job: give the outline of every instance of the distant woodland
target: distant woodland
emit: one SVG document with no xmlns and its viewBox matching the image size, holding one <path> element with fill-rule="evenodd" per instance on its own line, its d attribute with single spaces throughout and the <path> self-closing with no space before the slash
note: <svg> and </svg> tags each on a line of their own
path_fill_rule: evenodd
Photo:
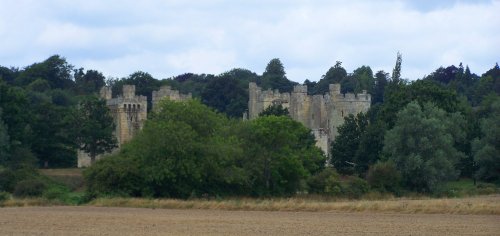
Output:
<svg viewBox="0 0 500 236">
<path fill-rule="evenodd" d="M 76 151 L 86 146 L 99 154 L 111 149 L 115 144 L 110 136 L 113 129 L 105 103 L 97 98 L 101 86 L 112 86 L 113 96 L 120 95 L 122 86 L 128 84 L 135 85 L 137 94 L 147 96 L 151 108 L 151 93 L 166 84 L 183 93 L 192 93 L 195 100 L 184 102 L 163 101 L 158 110 L 150 111 L 144 129 L 118 152 L 97 162 L 85 171 L 88 198 L 100 196 L 164 197 L 183 198 L 207 196 L 290 196 L 302 193 L 357 197 L 371 191 L 401 195 L 411 192 L 431 194 L 452 194 L 445 183 L 466 178 L 495 189 L 500 183 L 500 69 L 497 63 L 487 71 L 477 74 L 462 64 L 438 68 L 422 78 L 412 81 L 400 77 L 405 67 L 399 53 L 393 71 L 375 71 L 364 65 L 348 73 L 338 61 L 317 81 L 304 81 L 310 94 L 325 94 L 329 84 L 340 83 L 343 93 L 359 93 L 366 89 L 372 96 L 372 104 L 368 113 L 347 117 L 339 130 L 339 135 L 331 145 L 332 158 L 328 160 L 316 145 L 309 129 L 287 117 L 287 111 L 273 106 L 252 121 L 242 121 L 242 114 L 247 110 L 249 82 L 254 82 L 264 89 L 275 89 L 289 93 L 297 83 L 287 79 L 285 67 L 279 59 L 271 59 L 262 75 L 239 67 L 217 75 L 188 73 L 165 79 L 154 78 L 146 72 L 138 71 L 124 78 L 106 78 L 100 71 L 73 66 L 63 57 L 56 55 L 23 68 L 0 67 L 0 191 L 25 196 L 44 195 L 53 190 L 37 172 L 38 168 L 65 168 L 76 167 Z M 95 119 L 84 119 L 98 113 Z"/>
</svg>

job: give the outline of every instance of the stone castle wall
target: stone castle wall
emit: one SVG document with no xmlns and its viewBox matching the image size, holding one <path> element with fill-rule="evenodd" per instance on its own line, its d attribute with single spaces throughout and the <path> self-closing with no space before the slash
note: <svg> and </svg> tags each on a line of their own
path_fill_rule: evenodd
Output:
<svg viewBox="0 0 500 236">
<path fill-rule="evenodd" d="M 370 107 L 371 101 L 371 95 L 366 93 L 366 91 L 356 95 L 351 93 L 340 94 L 340 84 L 331 84 L 329 87 L 329 93 L 322 95 L 307 95 L 307 86 L 303 85 L 297 85 L 291 93 L 279 93 L 279 91 L 266 90 L 264 91 L 254 83 L 252 81 L 249 85 L 249 94 L 248 115 L 249 119 L 254 119 L 266 108 L 274 104 L 282 104 L 284 108 L 288 108 L 291 118 L 300 122 L 312 130 L 316 138 L 316 145 L 322 149 L 329 156 L 330 142 L 334 140 L 338 133 L 337 128 L 344 123 L 344 117 L 350 114 L 357 114 L 361 112 L 367 112 Z"/>
<path fill-rule="evenodd" d="M 111 112 L 116 126 L 114 133 L 118 142 L 118 147 L 113 152 L 117 151 L 125 143 L 130 140 L 142 129 L 147 118 L 147 97 L 138 95 L 135 94 L 135 85 L 124 85 L 122 89 L 122 95 L 112 99 L 112 94 L 111 87 L 103 87 L 100 91 L 100 97 L 106 100 L 106 103 Z M 185 95 L 173 90 L 168 86 L 162 86 L 159 91 L 153 91 L 153 106 L 157 104 L 161 99 L 168 97 L 168 99 L 176 101 L 190 99 L 192 94 Z M 77 152 L 78 158 L 78 167 L 85 167 L 90 166 L 90 158 L 87 153 L 80 150 Z M 95 159 L 99 159 L 103 157 L 102 154 Z"/>
</svg>

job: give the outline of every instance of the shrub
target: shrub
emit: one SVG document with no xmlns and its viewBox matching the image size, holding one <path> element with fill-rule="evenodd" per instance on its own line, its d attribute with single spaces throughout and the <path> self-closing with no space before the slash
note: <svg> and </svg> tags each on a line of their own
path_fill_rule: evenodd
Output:
<svg viewBox="0 0 500 236">
<path fill-rule="evenodd" d="M 67 195 L 68 195 L 68 191 L 62 188 L 53 187 L 48 189 L 43 193 L 43 197 L 50 200 L 59 199 L 64 201 Z"/>
<path fill-rule="evenodd" d="M 378 191 L 383 192 L 389 192 L 399 194 L 400 190 L 401 182 L 401 175 L 397 169 L 394 163 L 390 162 L 379 162 L 374 165 L 370 167 L 367 176 L 367 180 L 371 188 Z"/>
<path fill-rule="evenodd" d="M 350 198 L 359 198 L 369 191 L 369 187 L 368 183 L 364 180 L 360 178 L 355 176 L 351 176 L 345 181 L 341 184 L 341 188 L 342 194 L 343 195 Z"/>
<path fill-rule="evenodd" d="M 16 177 L 14 171 L 13 171 L 9 169 L 4 169 L 0 170 L 0 191 L 12 192 L 14 189 L 16 181 Z"/>
<path fill-rule="evenodd" d="M 340 192 L 340 187 L 339 176 L 337 172 L 332 168 L 326 168 L 317 174 L 312 176 L 307 180 L 307 184 L 309 189 L 309 193 L 320 194 L 325 194 L 338 195 Z"/>
<path fill-rule="evenodd" d="M 14 196 L 19 197 L 32 197 L 41 196 L 46 187 L 46 184 L 42 181 L 38 179 L 27 179 L 29 180 L 24 180 L 17 183 L 14 190 Z"/>
<path fill-rule="evenodd" d="M 10 199 L 10 195 L 9 193 L 4 191 L 0 191 L 0 203 L 1 203 L 9 199 Z"/>
</svg>

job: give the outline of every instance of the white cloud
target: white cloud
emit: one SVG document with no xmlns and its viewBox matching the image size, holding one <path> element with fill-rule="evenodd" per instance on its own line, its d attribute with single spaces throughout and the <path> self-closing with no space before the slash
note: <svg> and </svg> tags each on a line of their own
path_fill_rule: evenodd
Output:
<svg viewBox="0 0 500 236">
<path fill-rule="evenodd" d="M 187 72 L 217 74 L 235 67 L 244 67 L 261 74 L 270 59 L 278 57 L 283 61 L 289 78 L 301 82 L 305 79 L 317 80 L 339 59 L 349 72 L 362 65 L 370 65 L 374 71 L 382 69 L 390 73 L 394 64 L 397 50 L 403 53 L 403 77 L 418 79 L 439 67 L 462 62 L 470 65 L 473 72 L 482 73 L 499 61 L 500 49 L 500 17 L 500 1 L 473 1 L 466 2 L 449 0 L 437 3 L 430 1 L 387 0 L 381 1 L 326 1 L 274 0 L 262 2 L 217 0 L 189 1 L 93 1 L 89 0 L 71 1 L 56 0 L 50 1 L 0 0 L 0 20 L 0 53 L 0 65 L 21 67 L 46 58 L 56 53 L 66 57 L 70 63 L 90 69 L 99 69 L 109 76 L 123 77 L 137 70 L 149 72 L 157 78 L 164 78 Z"/>
</svg>

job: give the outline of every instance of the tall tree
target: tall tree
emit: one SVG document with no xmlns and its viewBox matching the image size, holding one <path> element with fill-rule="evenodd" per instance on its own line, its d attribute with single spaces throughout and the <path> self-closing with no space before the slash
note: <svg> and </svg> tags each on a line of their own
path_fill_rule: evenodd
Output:
<svg viewBox="0 0 500 236">
<path fill-rule="evenodd" d="M 300 186 L 300 181 L 304 179 L 308 176 L 318 172 L 322 169 L 325 160 L 320 149 L 316 147 L 314 137 L 309 130 L 300 123 L 286 116 L 272 116 L 263 116 L 249 122 L 240 136 L 244 141 L 244 151 L 247 156 L 244 161 L 243 167 L 248 171 L 252 194 L 259 196 L 267 196 L 272 195 L 276 196 L 291 195 L 297 192 Z"/>
<path fill-rule="evenodd" d="M 293 90 L 293 86 L 297 83 L 292 82 L 287 79 L 283 64 L 278 58 L 273 58 L 268 64 L 262 76 L 262 87 L 265 89 L 277 89 L 281 92 L 290 92 Z"/>
<path fill-rule="evenodd" d="M 328 70 L 325 75 L 323 75 L 316 85 L 315 90 L 311 93 L 316 94 L 323 94 L 328 92 L 329 90 L 329 84 L 341 83 L 341 82 L 345 80 L 347 76 L 347 72 L 342 66 L 342 62 L 338 61 L 337 61 L 335 65 Z"/>
<path fill-rule="evenodd" d="M 9 151 L 10 145 L 10 140 L 8 135 L 7 128 L 2 118 L 2 110 L 0 106 L 0 165 L 6 163 L 4 162 L 8 159 L 6 158 L 7 156 Z"/>
<path fill-rule="evenodd" d="M 498 182 L 500 179 L 500 107 L 500 97 L 497 95 L 494 102 L 490 104 L 489 111 L 486 117 L 482 119 L 480 124 L 481 136 L 480 138 L 474 140 L 472 145 L 474 156 L 474 161 L 477 163 L 478 169 L 476 173 L 476 177 L 482 180 L 494 182 Z"/>
<path fill-rule="evenodd" d="M 344 124 L 338 127 L 338 135 L 332 143 L 331 148 L 331 163 L 338 172 L 342 174 L 347 174 L 349 175 L 354 174 L 356 166 L 361 163 L 356 163 L 356 153 L 358 149 L 362 135 L 365 133 L 368 122 L 367 116 L 361 112 L 356 116 L 349 114 L 345 119 Z"/>
<path fill-rule="evenodd" d="M 401 172 L 404 184 L 410 189 L 424 192 L 436 190 L 442 182 L 452 180 L 458 176 L 458 171 L 455 167 L 456 163 L 465 156 L 454 147 L 454 143 L 458 140 L 463 139 L 465 135 L 463 128 L 465 121 L 459 113 L 447 113 L 443 110 L 430 103 L 424 104 L 423 108 L 416 102 L 411 102 L 402 110 L 397 115 L 397 120 L 395 126 L 386 133 L 384 143 L 384 152 L 390 161 L 393 161 Z"/>
<path fill-rule="evenodd" d="M 401 77 L 401 72 L 402 56 L 400 52 L 398 52 L 395 66 L 393 70 L 392 77 L 392 81 L 396 83 L 398 83 L 400 81 Z"/>
<path fill-rule="evenodd" d="M 76 69 L 74 75 L 76 86 L 80 93 L 85 95 L 89 95 L 93 93 L 98 93 L 101 87 L 105 86 L 105 78 L 103 74 L 95 70 L 88 70 L 84 72 L 83 68 L 81 68 L 77 70 Z"/>
<path fill-rule="evenodd" d="M 75 122 L 76 140 L 81 150 L 89 154 L 92 165 L 95 161 L 97 156 L 113 150 L 117 145 L 117 140 L 113 133 L 115 126 L 113 119 L 107 106 L 105 101 L 94 96 L 90 96 L 81 101 L 75 116 Z"/>
<path fill-rule="evenodd" d="M 385 88 L 388 83 L 389 74 L 381 70 L 376 73 L 375 77 L 375 81 L 373 89 L 371 92 L 372 100 L 371 99 L 372 105 L 385 102 L 384 101 L 384 96 Z"/>
<path fill-rule="evenodd" d="M 201 94 L 203 103 L 215 109 L 220 112 L 226 113 L 229 117 L 240 118 L 247 108 L 248 104 L 248 92 L 246 88 L 248 87 L 248 82 L 244 85 L 237 80 L 239 79 L 234 77 L 230 74 L 223 74 L 218 76 L 211 80 L 210 80 Z"/>
</svg>

